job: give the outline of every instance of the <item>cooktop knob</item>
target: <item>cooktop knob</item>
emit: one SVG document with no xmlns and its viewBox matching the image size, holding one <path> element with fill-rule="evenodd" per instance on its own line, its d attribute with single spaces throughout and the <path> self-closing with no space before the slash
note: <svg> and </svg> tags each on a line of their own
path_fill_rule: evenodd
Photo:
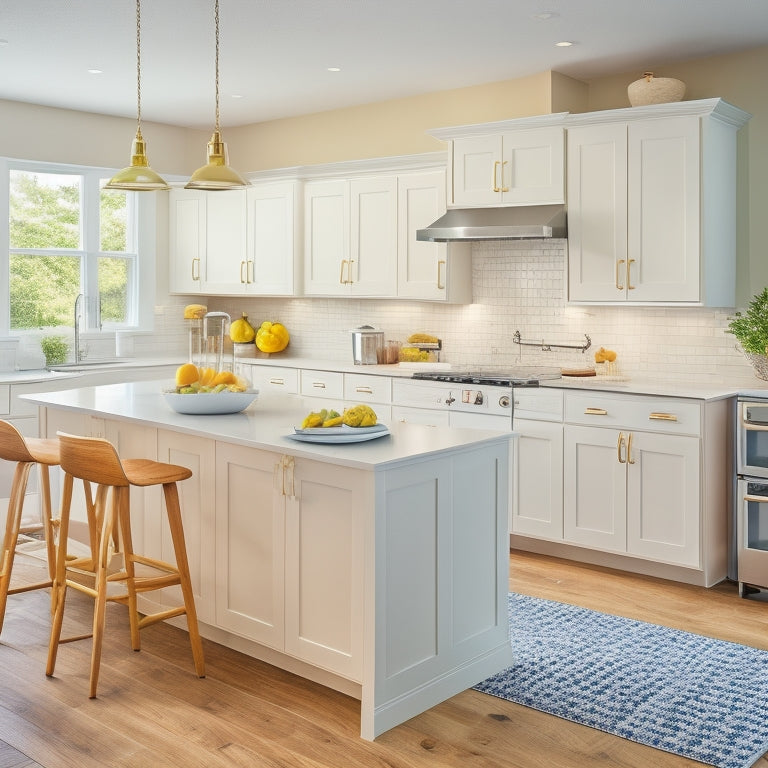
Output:
<svg viewBox="0 0 768 768">
<path fill-rule="evenodd" d="M 507 395 L 502 395 L 499 399 L 499 405 L 502 407 L 510 407 L 510 397 Z"/>
</svg>

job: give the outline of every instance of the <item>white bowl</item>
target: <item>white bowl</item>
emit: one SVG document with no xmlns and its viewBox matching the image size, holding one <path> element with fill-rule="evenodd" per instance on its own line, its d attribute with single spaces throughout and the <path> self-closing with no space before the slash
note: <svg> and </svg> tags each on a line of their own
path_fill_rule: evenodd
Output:
<svg viewBox="0 0 768 768">
<path fill-rule="evenodd" d="M 178 413 L 182 414 L 205 415 L 231 414 L 241 412 L 257 399 L 259 390 L 251 389 L 245 392 L 232 392 L 227 390 L 215 393 L 205 393 L 183 394 L 172 392 L 163 392 L 164 397 L 171 408 Z"/>
</svg>

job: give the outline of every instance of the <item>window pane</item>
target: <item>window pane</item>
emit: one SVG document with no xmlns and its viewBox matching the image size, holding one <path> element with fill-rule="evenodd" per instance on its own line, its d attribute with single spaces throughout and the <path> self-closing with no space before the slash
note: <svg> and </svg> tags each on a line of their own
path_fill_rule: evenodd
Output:
<svg viewBox="0 0 768 768">
<path fill-rule="evenodd" d="M 124 252 L 128 251 L 127 242 L 127 221 L 128 215 L 127 192 L 118 190 L 106 190 L 102 188 L 100 195 L 100 246 L 99 250 L 113 252 Z M 105 184 L 108 180 L 103 178 L 101 185 Z"/>
<path fill-rule="evenodd" d="M 130 262 L 126 259 L 101 257 L 98 262 L 98 270 L 99 292 L 101 305 L 101 322 L 123 324 L 129 321 L 128 313 L 130 304 L 128 291 Z"/>
<path fill-rule="evenodd" d="M 62 325 L 73 326 L 74 302 L 80 290 L 80 257 L 57 255 L 43 256 L 10 254 L 10 285 L 11 329 L 36 328 Z"/>
<path fill-rule="evenodd" d="M 81 249 L 81 219 L 80 212 L 81 190 L 81 176 L 11 170 L 10 175 L 10 247 L 34 249 Z"/>
</svg>

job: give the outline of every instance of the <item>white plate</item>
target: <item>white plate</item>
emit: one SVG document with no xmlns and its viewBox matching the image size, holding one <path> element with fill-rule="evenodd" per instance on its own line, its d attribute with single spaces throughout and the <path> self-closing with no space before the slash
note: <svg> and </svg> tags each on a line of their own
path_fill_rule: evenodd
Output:
<svg viewBox="0 0 768 768">
<path fill-rule="evenodd" d="M 357 434 L 363 434 L 379 432 L 388 428 L 384 425 L 378 423 L 370 427 L 351 427 L 343 424 L 335 427 L 319 427 L 302 429 L 297 427 L 293 428 L 296 434 L 321 435 Z"/>
<path fill-rule="evenodd" d="M 203 415 L 217 415 L 239 413 L 249 406 L 258 396 L 258 390 L 252 390 L 244 392 L 232 392 L 228 391 L 187 394 L 168 392 L 163 393 L 166 401 L 173 410 L 180 414 Z"/>
<path fill-rule="evenodd" d="M 389 434 L 388 428 L 382 424 L 378 424 L 372 427 L 362 428 L 352 428 L 345 425 L 335 428 L 295 429 L 294 433 L 286 436 L 292 439 L 299 441 L 311 443 L 339 444 L 360 442 L 378 438 Z"/>
</svg>

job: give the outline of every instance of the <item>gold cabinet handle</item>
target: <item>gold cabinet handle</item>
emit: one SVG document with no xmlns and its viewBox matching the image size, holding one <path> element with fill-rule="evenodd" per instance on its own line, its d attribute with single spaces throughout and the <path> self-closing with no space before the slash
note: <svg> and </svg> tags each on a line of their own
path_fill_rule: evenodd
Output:
<svg viewBox="0 0 768 768">
<path fill-rule="evenodd" d="M 607 410 L 601 408 L 587 407 L 584 412 L 585 415 L 607 415 Z"/>
<path fill-rule="evenodd" d="M 501 190 L 497 182 L 497 171 L 499 164 L 500 166 L 500 161 L 494 161 L 493 169 L 492 188 L 492 192 L 500 192 Z"/>
<path fill-rule="evenodd" d="M 240 283 L 247 283 L 247 261 L 240 261 Z"/>
<path fill-rule="evenodd" d="M 344 284 L 346 282 L 344 279 L 344 265 L 348 263 L 347 260 L 341 260 L 340 272 L 340 276 L 339 280 L 340 284 Z"/>
<path fill-rule="evenodd" d="M 371 394 L 372 396 L 373 392 L 373 391 L 370 387 L 366 386 L 359 386 L 354 390 L 358 393 Z"/>
<path fill-rule="evenodd" d="M 327 387 L 326 386 L 325 382 L 319 381 L 313 381 L 312 383 L 312 387 L 315 388 L 325 389 Z"/>
<path fill-rule="evenodd" d="M 630 259 L 627 261 L 626 274 L 627 290 L 634 290 L 636 287 L 631 284 L 631 274 L 630 272 L 631 268 L 631 264 L 635 263 L 636 259 Z"/>
<path fill-rule="evenodd" d="M 356 261 L 350 258 L 347 262 L 348 266 L 347 277 L 347 284 L 351 284 L 354 282 L 352 276 L 352 266 Z"/>
<path fill-rule="evenodd" d="M 284 379 L 276 378 L 270 378 L 269 381 L 270 384 L 281 386 L 285 385 L 285 381 Z"/>
<path fill-rule="evenodd" d="M 248 260 L 247 262 L 246 277 L 247 283 L 252 284 L 254 281 L 254 260 Z"/>
<path fill-rule="evenodd" d="M 744 496 L 744 501 L 751 502 L 764 503 L 768 503 L 768 496 L 759 496 L 748 494 Z"/>
<path fill-rule="evenodd" d="M 617 443 L 617 453 L 618 463 L 622 464 L 626 463 L 626 460 L 622 458 L 622 448 L 624 445 L 624 435 L 621 431 L 618 436 Z"/>
<path fill-rule="evenodd" d="M 437 267 L 437 286 L 438 290 L 445 290 L 445 283 L 443 279 L 441 282 L 441 276 L 445 268 L 446 264 L 446 260 L 438 260 Z"/>
<path fill-rule="evenodd" d="M 632 457 L 632 449 L 633 433 L 630 432 L 628 436 L 627 445 L 627 450 L 626 463 L 632 465 L 636 463 Z"/>
<path fill-rule="evenodd" d="M 192 261 L 192 281 L 200 281 L 200 259 L 195 257 Z"/>
<path fill-rule="evenodd" d="M 504 161 L 501 163 L 502 173 L 502 182 L 501 191 L 502 193 L 507 192 L 509 192 L 509 188 L 504 186 L 504 167 L 507 163 L 509 161 Z"/>
<path fill-rule="evenodd" d="M 653 412 L 649 414 L 649 420 L 658 420 L 676 422 L 679 420 L 676 414 L 661 412 Z"/>
<path fill-rule="evenodd" d="M 618 290 L 624 290 L 624 286 L 619 284 L 619 273 L 621 265 L 626 263 L 624 259 L 621 259 L 616 261 L 616 274 L 615 285 Z"/>
</svg>

